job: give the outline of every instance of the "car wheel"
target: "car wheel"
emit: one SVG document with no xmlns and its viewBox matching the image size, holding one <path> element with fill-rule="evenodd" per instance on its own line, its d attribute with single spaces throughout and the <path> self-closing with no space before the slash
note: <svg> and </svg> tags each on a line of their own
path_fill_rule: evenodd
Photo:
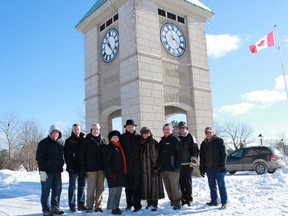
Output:
<svg viewBox="0 0 288 216">
<path fill-rule="evenodd" d="M 272 169 L 274 170 L 268 170 L 268 173 L 271 174 L 275 173 L 276 169 Z"/>
<path fill-rule="evenodd" d="M 255 170 L 257 174 L 262 175 L 260 174 L 265 174 L 267 172 L 267 168 L 265 164 L 263 163 L 257 163 L 255 167 Z"/>
<path fill-rule="evenodd" d="M 228 172 L 232 175 L 236 173 L 236 171 L 230 171 Z"/>
</svg>

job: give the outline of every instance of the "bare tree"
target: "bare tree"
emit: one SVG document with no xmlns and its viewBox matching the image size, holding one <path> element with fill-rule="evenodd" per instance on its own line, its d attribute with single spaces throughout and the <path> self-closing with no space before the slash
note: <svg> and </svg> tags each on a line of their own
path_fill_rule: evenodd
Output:
<svg viewBox="0 0 288 216">
<path fill-rule="evenodd" d="M 86 130 L 86 116 L 84 111 L 79 109 L 78 114 L 80 118 L 79 123 L 81 126 L 81 130 L 83 130 L 83 132 L 86 132 L 87 128 Z"/>
<path fill-rule="evenodd" d="M 65 140 L 71 136 L 72 129 L 72 125 L 71 127 L 67 127 L 64 131 L 63 129 L 62 136 L 62 138 L 61 138 L 64 143 L 65 141 Z"/>
<path fill-rule="evenodd" d="M 178 131 L 178 123 L 180 122 L 173 120 L 169 123 L 172 124 L 173 128 L 173 134 L 176 135 L 177 135 Z"/>
<path fill-rule="evenodd" d="M 3 120 L 0 120 L 0 133 L 4 134 L 3 135 L 2 139 L 4 142 L 8 147 L 8 159 L 10 160 L 12 157 L 13 151 L 17 148 L 18 144 L 19 126 L 19 121 L 16 116 L 12 113 L 11 113 L 7 115 L 9 116 L 5 116 Z"/>
<path fill-rule="evenodd" d="M 245 145 L 254 141 L 254 139 L 250 137 L 253 135 L 253 128 L 251 128 L 248 124 L 243 122 L 230 119 L 228 119 L 222 124 L 217 123 L 217 133 L 224 139 L 226 144 L 228 148 L 232 149 L 232 145 L 234 149 L 238 149 L 245 146 Z"/>
<path fill-rule="evenodd" d="M 37 164 L 35 158 L 37 146 L 38 143 L 43 139 L 44 135 L 43 131 L 37 122 L 33 120 L 28 120 L 30 121 L 26 121 L 21 124 L 21 131 L 19 136 L 19 140 L 21 147 L 20 151 L 18 153 L 18 157 L 21 163 L 26 169 L 28 171 L 32 171 L 37 169 Z"/>
<path fill-rule="evenodd" d="M 7 164 L 9 160 L 8 157 L 8 151 L 7 149 L 4 149 L 0 150 L 0 169 L 3 169 L 7 167 Z"/>
</svg>

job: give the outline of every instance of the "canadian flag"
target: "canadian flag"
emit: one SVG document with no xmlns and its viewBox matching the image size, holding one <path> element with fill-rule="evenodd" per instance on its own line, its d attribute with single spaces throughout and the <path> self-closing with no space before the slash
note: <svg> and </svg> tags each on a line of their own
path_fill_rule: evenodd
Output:
<svg viewBox="0 0 288 216">
<path fill-rule="evenodd" d="M 267 48 L 274 45 L 274 33 L 273 31 L 271 32 L 262 38 L 257 42 L 254 44 L 250 46 L 249 47 L 249 48 L 252 53 L 256 53 L 265 48 Z"/>
</svg>

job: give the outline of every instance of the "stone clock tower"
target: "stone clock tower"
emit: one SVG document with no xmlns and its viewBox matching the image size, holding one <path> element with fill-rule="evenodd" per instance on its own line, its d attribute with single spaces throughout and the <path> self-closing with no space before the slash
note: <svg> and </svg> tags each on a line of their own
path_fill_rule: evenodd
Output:
<svg viewBox="0 0 288 216">
<path fill-rule="evenodd" d="M 98 0 L 77 25 L 77 30 L 85 34 L 86 93 L 85 97 L 86 105 L 86 125 L 88 130 L 93 122 L 99 122 L 102 127 L 102 133 L 105 137 L 108 131 L 112 129 L 112 119 L 116 117 L 122 117 L 123 124 L 129 119 L 134 119 L 139 128 L 146 125 L 151 129 L 157 139 L 162 135 L 162 128 L 168 117 L 174 114 L 186 114 L 189 130 L 195 135 L 198 140 L 202 140 L 204 135 L 203 131 L 206 126 L 213 124 L 213 118 L 209 70 L 208 63 L 205 30 L 205 22 L 213 16 L 212 12 L 203 5 L 193 4 L 191 0 Z"/>
</svg>

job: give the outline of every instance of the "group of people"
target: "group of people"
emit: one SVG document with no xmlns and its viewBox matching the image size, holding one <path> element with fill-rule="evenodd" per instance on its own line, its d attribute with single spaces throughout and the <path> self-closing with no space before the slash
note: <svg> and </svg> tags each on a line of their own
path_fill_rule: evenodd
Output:
<svg viewBox="0 0 288 216">
<path fill-rule="evenodd" d="M 100 133 L 100 127 L 99 123 L 94 123 L 87 135 L 82 132 L 79 124 L 73 124 L 71 136 L 65 140 L 65 145 L 61 143 L 62 132 L 55 124 L 50 127 L 48 136 L 38 143 L 36 158 L 39 169 L 41 184 L 41 202 L 43 215 L 63 214 L 64 212 L 60 207 L 60 199 L 62 188 L 61 174 L 65 160 L 67 170 L 69 174 L 68 199 L 70 211 L 103 212 L 102 203 L 105 177 L 108 183 L 109 193 L 106 208 L 116 215 L 123 214 L 119 207 L 122 190 L 125 186 L 126 202 L 126 210 L 136 212 L 142 209 L 141 200 L 146 200 L 147 204 L 146 208 L 156 212 L 158 205 L 158 200 L 164 198 L 163 182 L 171 205 L 175 211 L 185 205 L 191 206 L 193 201 L 192 192 L 192 180 L 191 176 L 200 154 L 200 172 L 203 177 L 207 173 L 211 199 L 208 206 L 218 206 L 217 188 L 216 181 L 219 188 L 222 206 L 225 209 L 227 202 L 227 193 L 224 178 L 226 171 L 226 150 L 223 140 L 216 135 L 210 126 L 205 129 L 206 137 L 201 145 L 200 152 L 195 138 L 188 130 L 187 124 L 181 120 L 178 125 L 178 133 L 173 133 L 173 125 L 167 123 L 163 127 L 163 136 L 159 142 L 154 139 L 151 130 L 147 127 L 142 127 L 139 135 L 136 131 L 137 124 L 130 118 L 123 127 L 127 130 L 122 134 L 116 130 L 109 131 L 107 143 Z M 87 191 L 84 190 L 87 181 Z M 49 200 L 51 190 L 51 199 Z"/>
</svg>

